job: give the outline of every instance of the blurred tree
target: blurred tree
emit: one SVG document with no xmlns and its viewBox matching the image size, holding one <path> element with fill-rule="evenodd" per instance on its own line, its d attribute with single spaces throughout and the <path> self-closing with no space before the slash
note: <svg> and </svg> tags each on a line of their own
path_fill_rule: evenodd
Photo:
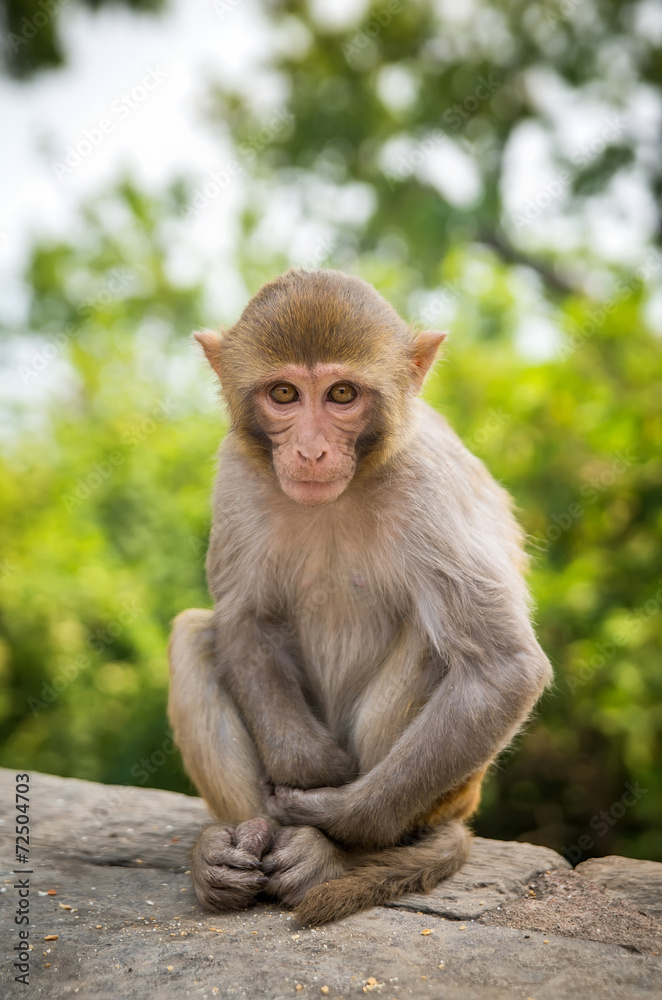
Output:
<svg viewBox="0 0 662 1000">
<path fill-rule="evenodd" d="M 204 566 L 213 457 L 224 426 L 215 405 L 205 406 L 195 352 L 175 347 L 178 339 L 200 323 L 202 288 L 180 287 L 169 278 L 165 261 L 168 217 L 178 201 L 149 202 L 126 183 L 114 196 L 99 201 L 86 217 L 83 241 L 35 247 L 29 273 L 32 298 L 28 329 L 43 334 L 16 373 L 31 390 L 15 413 L 15 433 L 5 433 L 0 464 L 0 516 L 4 528 L 0 550 L 0 728 L 4 741 L 2 763 L 24 760 L 49 772 L 136 783 L 142 779 L 141 759 L 166 751 L 166 765 L 147 771 L 152 785 L 183 784 L 165 718 L 167 679 L 164 656 L 170 619 L 185 605 L 207 602 Z M 26 430 L 25 413 L 39 395 L 49 398 L 45 423 L 34 431 Z"/>
<path fill-rule="evenodd" d="M 247 238 L 246 265 L 275 247 L 274 206 L 285 206 L 288 220 L 316 220 L 340 260 L 377 253 L 408 269 L 411 288 L 438 286 L 442 261 L 450 246 L 478 241 L 493 248 L 503 260 L 533 266 L 553 294 L 582 286 L 598 242 L 601 254 L 606 248 L 590 215 L 577 227 L 577 217 L 583 209 L 614 216 L 614 225 L 625 226 L 629 207 L 619 198 L 632 182 L 646 200 L 645 238 L 660 243 L 662 27 L 659 5 L 605 0 L 551 0 L 547 3 L 479 1 L 463 6 L 442 0 L 379 0 L 334 12 L 331 5 L 294 0 L 267 0 L 262 5 L 274 43 L 263 70 L 270 87 L 255 88 L 253 79 L 217 92 L 217 118 L 230 130 L 240 154 L 256 181 L 245 220 Z M 520 183 L 515 154 L 526 145 L 538 159 L 522 168 L 541 177 L 528 198 L 518 201 Z M 288 227 L 281 227 L 284 254 L 293 239 Z M 623 240 L 614 255 L 623 264 Z"/>
<path fill-rule="evenodd" d="M 71 6 L 71 0 L 0 0 L 0 23 L 2 27 L 2 39 L 0 52 L 5 70 L 11 75 L 18 78 L 26 78 L 41 70 L 64 65 L 64 55 L 58 31 L 58 22 L 62 8 Z M 164 0 L 121 0 L 136 12 L 154 12 L 162 8 Z M 111 6 L 111 0 L 84 0 L 87 6 L 97 10 L 102 6 Z"/>
</svg>

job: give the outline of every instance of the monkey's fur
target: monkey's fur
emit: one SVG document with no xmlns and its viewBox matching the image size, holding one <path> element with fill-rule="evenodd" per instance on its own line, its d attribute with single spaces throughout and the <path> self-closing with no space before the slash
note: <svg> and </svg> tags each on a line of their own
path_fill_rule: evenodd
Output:
<svg viewBox="0 0 662 1000">
<path fill-rule="evenodd" d="M 478 806 L 481 780 L 490 762 L 513 738 L 552 675 L 530 625 L 521 535 L 506 495 L 440 416 L 415 396 L 442 336 L 415 335 L 369 284 L 340 273 L 291 271 L 266 285 L 249 303 L 237 324 L 221 336 L 198 336 L 220 379 L 233 424 L 221 447 L 207 570 L 214 611 L 192 610 L 177 616 L 171 640 L 170 717 L 187 770 L 219 822 L 204 830 L 194 852 L 192 874 L 199 901 L 212 909 L 244 907 L 262 891 L 294 906 L 301 921 L 319 925 L 410 891 L 425 891 L 457 871 L 468 857 L 470 836 L 463 822 Z M 359 388 L 366 417 L 343 442 L 327 476 L 347 476 L 347 484 L 332 502 L 307 506 L 286 494 L 278 461 L 278 439 L 256 404 L 273 374 L 290 366 L 337 366 Z"/>
</svg>

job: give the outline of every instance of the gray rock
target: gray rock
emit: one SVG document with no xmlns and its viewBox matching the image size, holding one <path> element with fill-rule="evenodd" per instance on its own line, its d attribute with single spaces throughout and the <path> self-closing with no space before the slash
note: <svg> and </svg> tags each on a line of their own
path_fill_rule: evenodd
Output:
<svg viewBox="0 0 662 1000">
<path fill-rule="evenodd" d="M 604 887 L 609 897 L 626 900 L 641 912 L 662 919 L 662 863 L 616 856 L 609 856 L 602 858 L 590 859 L 578 865 L 574 871 L 597 882 Z"/>
<path fill-rule="evenodd" d="M 577 871 L 558 869 L 540 875 L 531 883 L 529 897 L 512 901 L 483 915 L 480 922 L 489 926 L 503 926 L 617 945 L 639 954 L 662 955 L 662 922 L 650 915 L 641 913 L 624 899 L 610 899 L 603 886 L 592 880 L 581 876 Z"/>
<path fill-rule="evenodd" d="M 476 840 L 474 855 L 462 872 L 430 897 L 415 897 L 320 928 L 300 928 L 292 914 L 275 905 L 261 905 L 241 914 L 209 914 L 197 906 L 186 868 L 188 851 L 207 812 L 199 799 L 151 789 L 113 787 L 34 773 L 31 780 L 30 907 L 31 974 L 29 990 L 14 982 L 13 947 L 20 942 L 14 916 L 19 899 L 14 871 L 27 867 L 14 862 L 14 771 L 0 771 L 1 856 L 10 863 L 0 876 L 0 996 L 136 1000 L 186 997 L 267 1000 L 328 996 L 331 1000 L 370 995 L 393 999 L 448 996 L 454 1000 L 562 1000 L 579 995 L 584 1000 L 655 998 L 662 994 L 662 961 L 656 956 L 630 953 L 620 946 L 509 927 L 484 926 L 463 915 L 524 897 L 533 872 L 564 870 L 566 863 L 552 851 L 527 845 Z"/>
</svg>

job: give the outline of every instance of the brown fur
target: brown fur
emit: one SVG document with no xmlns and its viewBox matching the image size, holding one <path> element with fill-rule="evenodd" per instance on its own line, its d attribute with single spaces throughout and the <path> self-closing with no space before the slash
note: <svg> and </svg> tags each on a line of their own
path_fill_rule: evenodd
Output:
<svg viewBox="0 0 662 1000">
<path fill-rule="evenodd" d="M 455 874 L 470 855 L 470 833 L 460 822 L 450 821 L 431 831 L 420 843 L 396 848 L 362 856 L 356 864 L 348 866 L 347 874 L 330 882 L 325 882 L 309 890 L 297 908 L 297 916 L 303 924 L 320 924 L 350 915 L 360 909 L 385 903 L 408 893 L 427 893 L 442 880 Z"/>
<path fill-rule="evenodd" d="M 192 872 L 199 898 L 207 906 L 246 905 L 261 889 L 297 907 L 301 918 L 317 924 L 411 891 L 424 891 L 455 872 L 468 855 L 468 834 L 462 822 L 478 807 L 482 779 L 489 764 L 516 733 L 552 674 L 529 622 L 521 533 L 511 514 L 509 498 L 439 416 L 415 397 L 442 337 L 433 333 L 415 336 L 369 285 L 336 272 L 290 272 L 263 288 L 223 338 L 206 332 L 198 337 L 219 376 L 232 418 L 232 429 L 221 448 L 207 567 L 214 612 L 188 611 L 177 618 L 172 637 L 170 716 L 186 767 L 220 823 L 203 836 Z M 292 416 L 273 426 L 263 415 L 270 379 L 297 364 L 304 393 L 314 392 L 328 365 L 359 388 L 362 408 L 350 424 L 323 400 L 291 406 Z M 273 449 L 282 448 L 279 425 L 306 476 L 317 477 L 318 453 L 335 473 L 334 448 L 352 449 L 355 470 L 332 501 L 316 505 L 294 501 L 281 480 Z M 274 841 L 257 860 L 266 883 L 261 883 L 253 859 L 228 853 L 240 823 L 256 818 L 270 821 Z M 322 442 L 300 459 L 313 431 Z"/>
</svg>

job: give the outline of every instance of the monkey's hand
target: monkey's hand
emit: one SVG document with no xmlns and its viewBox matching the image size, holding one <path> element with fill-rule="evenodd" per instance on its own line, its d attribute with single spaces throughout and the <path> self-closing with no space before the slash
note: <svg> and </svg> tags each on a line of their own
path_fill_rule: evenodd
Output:
<svg viewBox="0 0 662 1000">
<path fill-rule="evenodd" d="M 345 813 L 345 792 L 344 788 L 322 787 L 305 789 L 282 786 L 265 786 L 265 801 L 270 816 L 285 826 L 300 825 L 317 827 L 322 830 L 327 830 Z"/>
<path fill-rule="evenodd" d="M 286 785 L 299 789 L 316 789 L 328 786 L 334 787 L 345 784 L 355 778 L 357 773 L 357 766 L 350 756 L 339 746 L 330 734 L 323 731 L 314 735 L 305 733 L 305 739 L 288 736 L 283 744 L 282 753 L 268 745 L 264 747 L 264 766 L 271 783 L 276 786 Z"/>
</svg>

